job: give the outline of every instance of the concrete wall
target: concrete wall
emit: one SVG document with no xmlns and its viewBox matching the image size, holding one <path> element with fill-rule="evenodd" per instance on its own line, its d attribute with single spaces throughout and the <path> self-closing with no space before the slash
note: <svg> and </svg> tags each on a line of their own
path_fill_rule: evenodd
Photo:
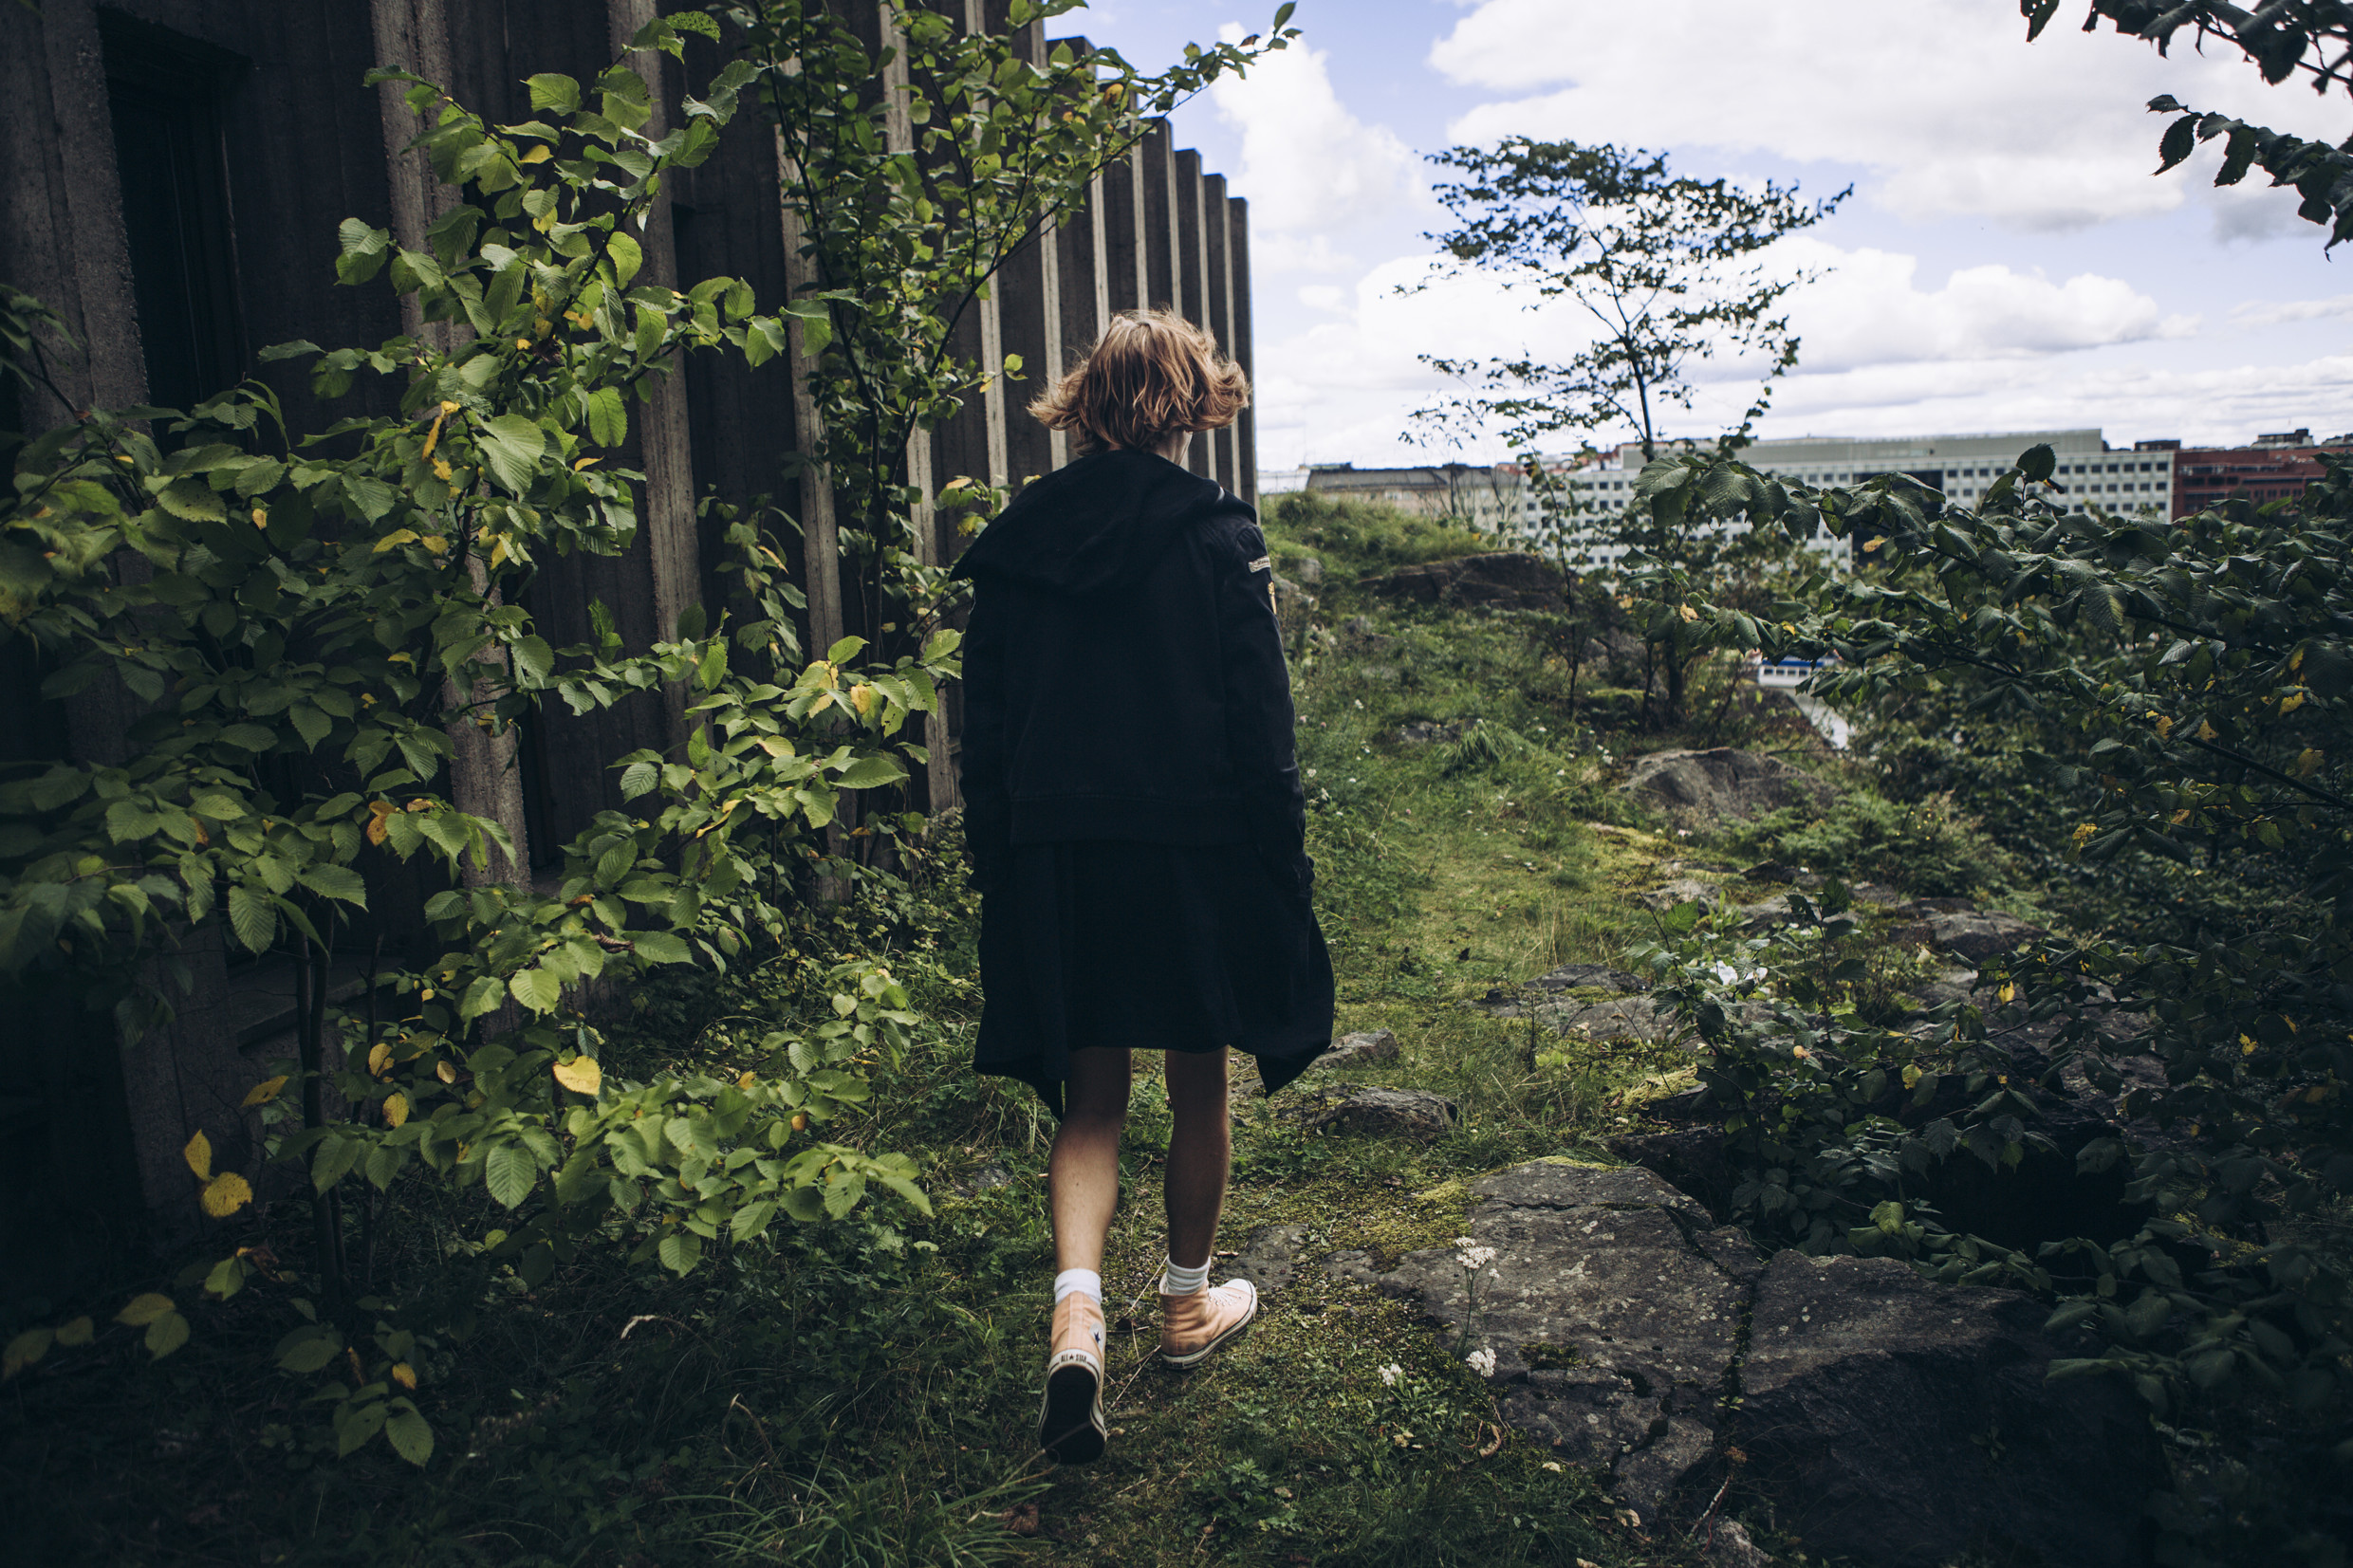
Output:
<svg viewBox="0 0 2353 1568">
<path fill-rule="evenodd" d="M 46 0 L 38 11 L 0 3 L 0 277 L 55 306 L 87 353 L 65 368 L 72 401 L 128 407 L 151 397 L 108 83 L 133 56 L 162 61 L 210 95 L 225 216 L 235 372 L 269 374 L 298 429 L 319 423 L 302 371 L 256 364 L 254 349 L 298 337 L 335 346 L 450 328 L 407 319 L 386 288 L 335 285 L 336 224 L 354 215 L 411 245 L 454 198 L 404 145 L 418 128 L 394 84 L 365 89 L 361 75 L 379 63 L 414 69 L 496 120 L 527 118 L 524 77 L 546 70 L 588 79 L 618 57 L 657 0 Z M 1084 204 L 1044 224 L 955 328 L 957 349 L 993 371 L 1018 353 L 1021 380 L 992 379 L 959 415 L 910 444 L 908 477 L 935 489 L 962 474 L 1014 486 L 1070 459 L 1024 407 L 1122 308 L 1175 304 L 1251 363 L 1248 235 L 1244 208 L 1157 120 L 1095 180 Z M 691 360 L 633 415 L 628 463 L 647 472 L 639 540 L 619 559 L 559 558 L 531 588 L 529 609 L 557 642 L 585 636 L 589 603 L 603 602 L 634 649 L 671 636 L 686 606 L 721 607 L 717 524 L 697 521 L 698 497 L 773 506 L 802 526 L 778 529 L 810 605 L 801 631 L 811 652 L 858 626 L 862 612 L 834 544 L 834 493 L 820 471 L 787 480 L 786 458 L 819 434 L 789 355 L 755 371 L 716 354 Z M 49 1086 L 33 1102 L 0 1102 L 0 1124 L 49 1139 L 94 1212 L 132 1216 L 165 1240 L 199 1226 L 178 1148 L 199 1125 L 224 1152 L 250 1153 L 253 1129 L 236 1106 L 281 1016 L 269 967 L 233 962 L 201 932 L 182 953 L 195 978 L 176 1025 L 125 1049 L 105 1021 L 47 995 L 0 997 L 0 1005 L 56 1024 L 0 1040 L 0 1078 Z M 491 868 L 492 877 L 528 876 L 600 809 L 620 803 L 608 762 L 626 749 L 683 744 L 677 695 L 653 692 L 601 715 L 551 712 L 503 741 L 465 730 L 453 787 L 464 805 L 507 823 L 523 863 Z M 791 215 L 778 200 L 778 141 L 749 109 L 705 165 L 675 178 L 645 236 L 645 282 L 677 286 L 715 273 L 746 276 L 771 308 L 806 281 Z M 36 675 L 15 647 L 1 650 L 0 763 L 59 755 L 114 761 L 139 705 L 116 690 L 46 705 L 23 695 Z M 1248 428 L 1195 441 L 1192 466 L 1252 499 L 1254 465 Z M 936 760 L 913 794 L 936 808 L 954 803 L 954 705 L 927 736 Z M 633 61 L 669 101 L 714 68 L 710 46 L 694 43 L 684 70 L 659 56 Z M 938 0 L 969 28 L 1006 29 L 1010 0 Z M 917 519 L 918 554 L 950 561 L 963 536 L 926 507 Z M 892 22 L 879 0 L 841 0 L 842 10 L 870 45 L 887 43 Z M 15 397 L 0 413 L 37 432 L 68 415 L 63 405 Z M 428 889 L 395 868 L 376 902 L 413 912 Z M 398 949 L 417 933 L 414 918 L 390 914 L 361 936 Z M 1051 46 L 1033 23 L 1022 44 L 1040 62 Z M 912 145 L 906 115 L 889 124 L 894 144 Z M 903 65 L 877 83 L 880 94 L 903 84 Z M 79 1110 L 97 1098 L 109 1107 L 94 1123 Z"/>
</svg>

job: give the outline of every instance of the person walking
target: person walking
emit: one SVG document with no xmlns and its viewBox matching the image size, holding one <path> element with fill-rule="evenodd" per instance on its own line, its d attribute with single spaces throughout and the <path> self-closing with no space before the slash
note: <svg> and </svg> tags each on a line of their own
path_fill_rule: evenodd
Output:
<svg viewBox="0 0 2353 1568">
<path fill-rule="evenodd" d="M 961 779 L 971 871 L 982 896 L 980 956 L 984 999 L 975 1069 L 1028 1082 L 1059 1119 L 1047 1173 L 1057 1277 L 1038 1441 L 1063 1464 L 1097 1459 L 1106 1446 L 1102 1255 L 1118 1199 L 1119 1153 L 1136 1050 L 1161 1051 L 1174 1126 L 1166 1164 L 1167 1252 L 1159 1282 L 1160 1356 L 1178 1367 L 1196 1364 L 1248 1328 L 1258 1308 L 1249 1281 L 1207 1282 L 1230 1169 L 1229 1047 L 1250 1054 L 1269 1093 L 1292 1080 L 1331 1041 L 1335 988 L 1327 950 L 1311 908 L 1313 877 L 1269 551 L 1251 507 L 1181 465 L 1193 434 L 1228 426 L 1249 400 L 1248 381 L 1205 331 L 1164 310 L 1121 313 L 1082 362 L 1030 405 L 1033 416 L 1070 434 L 1084 456 L 1029 485 L 962 555 L 953 574 L 975 584 L 964 655 Z"/>
</svg>

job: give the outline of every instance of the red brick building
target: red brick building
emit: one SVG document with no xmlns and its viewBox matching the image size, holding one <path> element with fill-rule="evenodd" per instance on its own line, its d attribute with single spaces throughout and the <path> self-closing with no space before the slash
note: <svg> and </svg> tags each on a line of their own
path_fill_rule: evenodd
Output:
<svg viewBox="0 0 2353 1568">
<path fill-rule="evenodd" d="M 2322 455 L 2325 451 L 2344 455 L 2353 452 L 2353 439 L 2344 436 L 2314 444 L 2307 430 L 2260 435 L 2252 446 L 2222 449 L 2180 449 L 2176 455 L 2172 516 L 2189 515 L 2237 494 L 2256 503 L 2301 495 L 2307 484 L 2323 475 Z"/>
</svg>

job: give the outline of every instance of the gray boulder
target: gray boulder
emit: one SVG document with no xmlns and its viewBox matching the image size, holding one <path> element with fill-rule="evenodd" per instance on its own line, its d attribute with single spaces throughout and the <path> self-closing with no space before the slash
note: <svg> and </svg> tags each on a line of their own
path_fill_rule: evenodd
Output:
<svg viewBox="0 0 2353 1568">
<path fill-rule="evenodd" d="M 1778 1520 L 1806 1540 L 1809 1555 L 1847 1556 L 1879 1568 L 1935 1568 L 1966 1550 L 2082 1568 L 2121 1568 L 2144 1560 L 2137 1525 L 2142 1501 L 2157 1475 L 2156 1446 L 2144 1414 L 2121 1385 L 2107 1379 L 2047 1383 L 2044 1371 L 2058 1350 L 2039 1333 L 2046 1307 L 2012 1292 L 1929 1284 L 1894 1259 L 1808 1258 L 1794 1251 L 1775 1255 L 1758 1285 L 1732 1438 L 1750 1457 L 1749 1476 L 1775 1497 Z"/>
<path fill-rule="evenodd" d="M 2047 933 L 2043 929 L 2017 917 L 1993 912 L 1959 911 L 1928 913 L 1918 921 L 1898 928 L 1890 934 L 1900 943 L 1924 942 L 1981 968 L 2042 939 Z"/>
<path fill-rule="evenodd" d="M 1690 1033 L 1688 1024 L 1643 996 L 1625 996 L 1588 1002 L 1569 1000 L 1537 1004 L 1537 1016 L 1541 1024 L 1563 1037 L 1574 1032 L 1599 1042 L 1619 1041 L 1664 1042 L 1680 1040 Z"/>
<path fill-rule="evenodd" d="M 1399 1053 L 1399 1042 L 1392 1031 L 1383 1030 L 1351 1033 L 1341 1037 L 1331 1048 L 1315 1059 L 1311 1066 L 1317 1068 L 1357 1067 L 1395 1061 Z"/>
<path fill-rule="evenodd" d="M 1751 818 L 1791 805 L 1826 806 L 1839 793 L 1834 787 L 1770 755 L 1726 747 L 1704 750 L 1674 750 L 1653 753 L 1635 759 L 1631 773 L 1621 788 L 1678 816 L 1691 819 Z"/>
<path fill-rule="evenodd" d="M 1699 1544 L 1701 1559 L 1711 1568 L 1772 1568 L 1773 1559 L 1756 1545 L 1744 1525 L 1736 1522 L 1717 1520 L 1709 1522 L 1702 1531 Z"/>
<path fill-rule="evenodd" d="M 1695 902 L 1701 906 L 1703 913 L 1714 910 L 1718 895 L 1717 885 L 1690 877 L 1678 877 L 1658 888 L 1636 895 L 1634 900 L 1640 907 L 1658 913 L 1664 913 L 1683 903 Z"/>
<path fill-rule="evenodd" d="M 1638 975 L 1603 965 L 1582 964 L 1566 966 L 1512 987 L 1491 989 L 1480 1004 L 1502 1016 L 1522 1016 L 1519 1005 L 1529 993 L 1553 993 L 1572 989 L 1595 989 L 1630 994 L 1650 989 L 1650 983 Z"/>
<path fill-rule="evenodd" d="M 1333 1087 L 1312 1091 L 1284 1114 L 1304 1118 L 1308 1130 L 1427 1139 L 1444 1134 L 1457 1116 L 1454 1103 L 1432 1092 L 1378 1087 L 1351 1088 Z"/>
<path fill-rule="evenodd" d="M 1364 1252 L 1341 1253 L 1326 1262 L 1327 1270 L 1416 1302 L 1452 1338 L 1468 1337 L 1467 1351 L 1493 1354 L 1492 1382 L 1504 1420 L 1601 1476 L 1647 1521 L 1697 1485 L 1715 1462 L 1723 1375 L 1737 1354 L 1741 1316 L 1762 1264 L 1738 1230 L 1712 1227 L 1696 1204 L 1645 1171 L 1595 1169 L 1540 1160 L 1473 1182 L 1480 1202 L 1464 1225 L 1473 1244 L 1495 1251 L 1472 1279 L 1454 1246 L 1408 1253 L 1389 1273 L 1376 1272 Z"/>
<path fill-rule="evenodd" d="M 1493 552 L 1402 566 L 1371 581 L 1367 586 L 1377 593 L 1417 603 L 1547 611 L 1564 611 L 1566 578 L 1559 568 L 1535 556 L 1519 552 Z"/>
</svg>

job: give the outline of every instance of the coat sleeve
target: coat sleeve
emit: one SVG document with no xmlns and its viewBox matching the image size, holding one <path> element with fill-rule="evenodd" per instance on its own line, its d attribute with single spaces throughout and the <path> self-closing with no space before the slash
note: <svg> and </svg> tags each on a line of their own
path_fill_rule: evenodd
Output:
<svg viewBox="0 0 2353 1568">
<path fill-rule="evenodd" d="M 1010 801 L 1006 770 L 1010 752 L 1006 732 L 1005 589 L 981 587 L 976 593 L 963 645 L 963 728 L 961 737 L 959 785 L 964 806 L 964 826 L 973 884 L 985 892 L 996 886 L 1010 866 Z"/>
<path fill-rule="evenodd" d="M 1255 524 L 1237 518 L 1215 553 L 1216 586 L 1229 748 L 1251 839 L 1288 889 L 1303 899 L 1312 891 L 1312 865 L 1306 856 L 1304 798 L 1296 756 L 1295 720 L 1282 642 L 1271 598 L 1272 572 L 1265 539 Z"/>
</svg>

